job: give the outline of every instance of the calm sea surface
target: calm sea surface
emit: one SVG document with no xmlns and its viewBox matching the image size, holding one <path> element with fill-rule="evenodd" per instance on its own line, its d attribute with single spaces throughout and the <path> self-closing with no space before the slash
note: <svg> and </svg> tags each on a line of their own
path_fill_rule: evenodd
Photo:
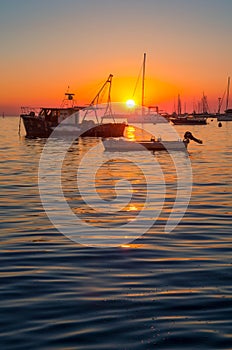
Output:
<svg viewBox="0 0 232 350">
<path fill-rule="evenodd" d="M 88 139 L 76 142 L 69 148 L 62 167 L 62 184 L 65 197 L 73 213 L 86 222 L 101 230 L 109 229 L 109 247 L 96 248 L 70 240 L 53 226 L 42 206 L 38 186 L 38 167 L 45 140 L 28 140 L 18 136 L 18 118 L 8 117 L 0 120 L 0 172 L 1 258 L 0 271 L 1 275 L 0 296 L 0 345 L 3 350 L 13 349 L 28 350 L 34 349 L 91 350 L 115 349 L 120 350 L 181 349 L 232 349 L 232 150 L 232 122 L 224 122 L 220 129 L 215 119 L 205 126 L 176 126 L 181 138 L 187 129 L 204 141 L 203 145 L 190 143 L 188 151 L 193 173 L 192 194 L 187 211 L 177 227 L 170 233 L 165 232 L 165 225 L 170 214 L 177 194 L 176 171 L 172 160 L 166 151 L 151 155 L 162 171 L 166 190 L 164 203 L 153 226 L 143 235 L 132 242 L 111 248 L 110 226 L 118 227 L 134 220 L 143 207 L 147 192 L 144 176 L 140 169 L 131 163 L 122 159 L 117 153 L 111 161 L 104 151 L 82 166 L 82 193 L 93 205 L 98 206 L 98 201 L 91 191 L 89 172 L 96 161 L 105 161 L 99 168 L 95 181 L 98 194 L 105 201 L 114 200 L 118 189 L 123 193 L 128 190 L 128 180 L 133 185 L 133 196 L 130 203 L 117 212 L 97 212 L 82 198 L 78 189 L 76 171 L 82 157 L 100 140 Z M 140 152 L 136 160 L 142 163 L 156 184 L 161 180 L 159 172 L 152 171 L 153 163 Z M 162 201 L 162 194 L 154 190 L 152 194 L 156 211 Z M 54 159 L 56 159 L 62 140 L 54 142 Z M 185 161 L 177 156 L 179 170 L 184 173 Z M 56 191 L 51 173 L 50 194 L 56 196 Z M 77 227 L 78 238 L 85 238 L 85 232 Z M 116 182 L 122 178 L 126 181 L 120 183 L 121 188 L 115 188 Z M 117 205 L 124 203 L 122 194 Z M 147 207 L 146 213 L 154 209 Z M 56 210 L 55 203 L 51 210 Z M 57 216 L 61 215 L 58 209 Z"/>
</svg>

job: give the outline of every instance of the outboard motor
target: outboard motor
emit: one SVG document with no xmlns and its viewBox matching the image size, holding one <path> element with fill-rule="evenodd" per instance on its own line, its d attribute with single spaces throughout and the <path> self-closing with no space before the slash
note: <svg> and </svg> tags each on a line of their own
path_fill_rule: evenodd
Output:
<svg viewBox="0 0 232 350">
<path fill-rule="evenodd" d="M 193 136 L 191 132 L 187 131 L 186 133 L 185 131 L 184 137 L 184 141 L 190 142 L 188 141 L 192 140 L 195 141 L 197 143 L 201 144 L 203 143 L 202 140 L 198 139 Z"/>
</svg>

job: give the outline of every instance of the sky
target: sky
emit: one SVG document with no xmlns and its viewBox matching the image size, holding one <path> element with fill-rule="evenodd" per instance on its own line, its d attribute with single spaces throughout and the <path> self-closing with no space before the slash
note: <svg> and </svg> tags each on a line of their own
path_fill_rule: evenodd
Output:
<svg viewBox="0 0 232 350">
<path fill-rule="evenodd" d="M 157 105 L 162 109 L 172 112 L 179 93 L 183 103 L 190 112 L 201 98 L 203 93 L 207 96 L 211 112 L 217 110 L 218 98 L 222 96 L 226 88 L 228 76 L 232 75 L 231 17 L 232 7 L 232 0 L 142 0 L 0 0 L 0 65 L 1 69 L 0 86 L 0 113 L 19 115 L 21 106 L 59 106 L 67 89 L 76 94 L 77 104 L 89 104 L 109 74 L 113 74 L 112 101 L 122 102 L 133 97 L 139 105 L 141 101 L 141 82 L 139 78 L 144 53 L 146 53 L 145 105 Z"/>
</svg>

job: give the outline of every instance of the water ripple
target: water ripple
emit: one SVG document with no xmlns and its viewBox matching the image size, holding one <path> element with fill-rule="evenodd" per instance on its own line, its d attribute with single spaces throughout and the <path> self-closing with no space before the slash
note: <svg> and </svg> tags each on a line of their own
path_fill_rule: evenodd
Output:
<svg viewBox="0 0 232 350">
<path fill-rule="evenodd" d="M 1 120 L 0 135 L 4 145 L 1 149 L 3 156 L 1 160 L 1 188 L 0 197 L 1 233 L 0 338 L 1 350 L 57 349 L 100 350 L 106 349 L 129 350 L 172 349 L 232 349 L 231 317 L 232 309 L 231 256 L 232 250 L 231 227 L 232 222 L 231 179 L 232 142 L 228 135 L 232 125 L 224 125 L 219 132 L 215 124 L 193 128 L 193 133 L 204 140 L 204 146 L 190 145 L 189 153 L 193 169 L 193 190 L 188 209 L 179 225 L 170 233 L 164 233 L 165 224 L 175 199 L 176 191 L 175 174 L 168 155 L 159 153 L 156 156 L 166 174 L 167 194 L 163 209 L 157 221 L 149 231 L 131 244 L 115 248 L 97 249 L 73 243 L 55 229 L 48 219 L 41 204 L 37 184 L 37 174 L 39 157 L 45 141 L 17 139 L 17 118 Z M 78 160 L 80 145 L 76 144 L 65 160 L 68 165 L 63 175 L 65 195 L 74 212 L 86 207 L 78 191 L 71 167 L 70 156 Z M 98 189 L 105 199 L 113 195 L 108 175 L 102 171 Z M 131 177 L 138 192 L 133 199 L 139 205 L 143 203 L 145 192 L 143 181 L 138 182 L 134 172 Z M 115 225 L 125 219 L 124 211 L 116 217 Z M 93 212 L 85 211 L 85 217 L 92 218 Z M 98 219 L 105 220 L 110 216 L 101 215 Z M 8 130 L 12 130 L 12 138 L 8 138 Z M 184 131 L 183 127 L 179 127 L 180 133 Z"/>
</svg>

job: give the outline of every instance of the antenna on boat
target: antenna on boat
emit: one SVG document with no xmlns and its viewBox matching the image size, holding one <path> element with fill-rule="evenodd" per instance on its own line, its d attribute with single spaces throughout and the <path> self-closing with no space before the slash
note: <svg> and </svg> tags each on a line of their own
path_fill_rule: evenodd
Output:
<svg viewBox="0 0 232 350">
<path fill-rule="evenodd" d="M 74 99 L 75 94 L 74 93 L 70 93 L 69 91 L 69 87 L 68 85 L 67 92 L 66 91 L 65 96 L 61 104 L 62 109 L 63 108 L 74 107 L 75 100 Z"/>
<path fill-rule="evenodd" d="M 65 93 L 65 97 L 66 95 L 68 100 L 73 100 L 73 97 L 76 95 L 72 93 Z"/>
</svg>

